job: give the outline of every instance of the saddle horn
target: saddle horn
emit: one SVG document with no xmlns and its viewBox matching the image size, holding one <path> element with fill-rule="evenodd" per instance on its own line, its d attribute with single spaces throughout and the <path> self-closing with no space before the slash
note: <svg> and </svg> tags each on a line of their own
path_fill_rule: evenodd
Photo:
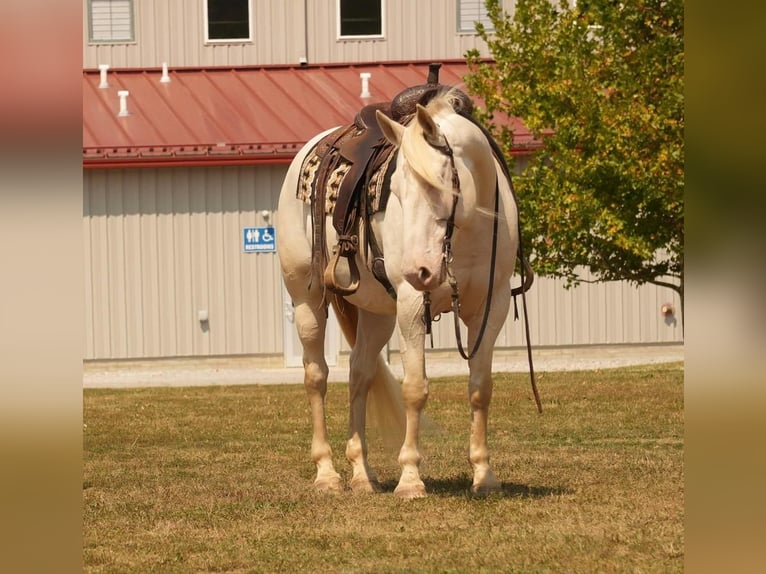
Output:
<svg viewBox="0 0 766 574">
<path fill-rule="evenodd" d="M 400 123 L 406 118 L 415 113 L 417 104 L 425 106 L 437 94 L 444 91 L 452 91 L 459 105 L 455 104 L 455 109 L 465 115 L 471 115 L 473 111 L 473 103 L 470 97 L 460 89 L 445 85 L 439 83 L 439 70 L 442 63 L 430 63 L 426 83 L 407 88 L 394 97 L 391 103 L 391 117 Z"/>
</svg>

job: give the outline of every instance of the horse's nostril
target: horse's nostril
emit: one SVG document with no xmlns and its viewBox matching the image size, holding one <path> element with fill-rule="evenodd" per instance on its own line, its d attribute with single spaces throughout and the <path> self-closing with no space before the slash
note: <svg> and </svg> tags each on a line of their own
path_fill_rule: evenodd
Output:
<svg viewBox="0 0 766 574">
<path fill-rule="evenodd" d="M 432 274 L 431 273 L 428 269 L 424 267 L 420 267 L 419 270 L 418 274 L 418 278 L 424 283 L 429 280 Z"/>
</svg>

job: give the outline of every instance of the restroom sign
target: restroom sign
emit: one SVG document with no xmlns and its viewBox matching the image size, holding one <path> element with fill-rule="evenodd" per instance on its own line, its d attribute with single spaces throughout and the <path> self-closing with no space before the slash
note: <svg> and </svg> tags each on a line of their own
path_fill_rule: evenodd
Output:
<svg viewBox="0 0 766 574">
<path fill-rule="evenodd" d="M 276 247 L 275 231 L 274 227 L 245 227 L 243 230 L 243 252 L 276 252 Z"/>
</svg>

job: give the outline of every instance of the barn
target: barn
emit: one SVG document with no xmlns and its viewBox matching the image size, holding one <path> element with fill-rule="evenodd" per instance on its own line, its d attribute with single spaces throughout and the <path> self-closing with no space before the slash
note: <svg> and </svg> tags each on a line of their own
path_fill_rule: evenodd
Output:
<svg viewBox="0 0 766 574">
<path fill-rule="evenodd" d="M 469 24 L 483 16 L 474 2 L 381 0 L 360 16 L 339 0 L 265 2 L 258 0 L 230 2 L 240 10 L 221 17 L 216 0 L 194 3 L 152 0 L 84 0 L 83 139 L 83 236 L 85 259 L 85 360 L 98 361 L 192 357 L 254 357 L 270 365 L 299 365 L 299 350 L 292 329 L 291 305 L 282 288 L 274 243 L 269 239 L 279 192 L 289 161 L 311 136 L 328 127 L 348 123 L 363 104 L 389 100 L 405 87 L 425 82 L 429 62 L 441 61 L 440 82 L 459 86 L 467 70 L 462 54 L 470 47 L 481 47 Z M 541 278 L 529 293 L 531 341 L 536 346 L 620 345 L 680 343 L 683 339 L 681 322 L 660 312 L 664 304 L 679 305 L 671 289 L 618 283 L 585 285 L 569 291 L 557 280 Z M 520 324 L 509 320 L 498 340 L 498 348 L 514 349 L 525 344 Z M 536 145 L 521 123 L 513 122 L 518 142 L 516 169 L 523 169 L 525 154 Z M 455 349 L 455 338 L 447 323 L 437 326 L 433 343 L 438 351 Z M 331 364 L 348 351 L 332 326 L 327 351 Z"/>
</svg>

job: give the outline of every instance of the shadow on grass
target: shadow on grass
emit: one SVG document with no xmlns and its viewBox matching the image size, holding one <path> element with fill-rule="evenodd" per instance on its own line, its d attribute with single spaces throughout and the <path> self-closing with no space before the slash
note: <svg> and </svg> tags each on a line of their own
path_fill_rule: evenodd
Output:
<svg viewBox="0 0 766 574">
<path fill-rule="evenodd" d="M 480 497 L 471 493 L 471 478 L 466 475 L 441 479 L 424 477 L 423 481 L 429 496 L 452 497 Z M 500 496 L 510 498 L 541 498 L 571 493 L 571 490 L 559 487 L 535 486 L 504 482 L 502 486 L 502 492 L 489 496 Z M 383 492 L 393 492 L 397 484 L 397 480 L 390 480 L 379 483 Z"/>
</svg>

